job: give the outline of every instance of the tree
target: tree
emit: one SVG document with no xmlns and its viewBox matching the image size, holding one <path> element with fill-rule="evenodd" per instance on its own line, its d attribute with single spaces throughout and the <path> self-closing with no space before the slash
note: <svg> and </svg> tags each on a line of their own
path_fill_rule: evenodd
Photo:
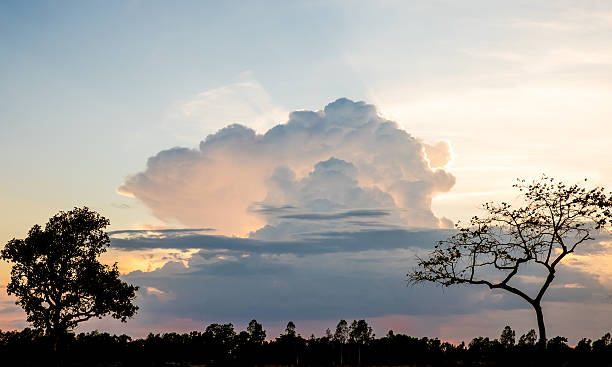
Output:
<svg viewBox="0 0 612 367">
<path fill-rule="evenodd" d="M 222 324 L 213 323 L 207 326 L 203 335 L 208 352 L 208 358 L 215 363 L 222 363 L 224 359 L 228 358 L 235 348 L 236 346 L 236 333 L 232 323 Z"/>
<path fill-rule="evenodd" d="M 266 332 L 263 328 L 263 326 L 254 319 L 249 322 L 247 329 L 249 336 L 249 341 L 254 344 L 260 345 L 264 343 L 266 336 Z"/>
<path fill-rule="evenodd" d="M 296 330 L 295 332 L 296 327 L 293 321 L 289 321 L 286 327 L 285 332 L 288 337 L 296 337 Z"/>
<path fill-rule="evenodd" d="M 505 326 L 500 336 L 499 342 L 505 347 L 508 348 L 513 347 L 515 344 L 515 331 L 509 326 Z"/>
<path fill-rule="evenodd" d="M 10 281 L 7 287 L 7 294 L 17 296 L 16 304 L 24 308 L 27 315 L 27 321 L 37 328 L 45 330 L 47 335 L 53 337 L 56 353 L 62 336 L 82 322 L 94 317 L 100 318 L 109 315 L 124 322 L 135 314 L 138 308 L 132 302 L 138 287 L 126 283 L 120 280 L 117 264 L 110 266 L 101 264 L 98 259 L 110 244 L 109 236 L 104 230 L 110 221 L 85 207 L 76 208 L 67 212 L 62 211 L 50 218 L 43 229 L 38 225 L 33 225 L 25 239 L 11 239 L 1 252 L 2 259 L 13 263 Z"/>
<path fill-rule="evenodd" d="M 295 364 L 299 366 L 300 354 L 300 350 L 304 345 L 304 340 L 296 331 L 296 326 L 293 321 L 289 321 L 286 326 L 285 333 L 280 335 L 276 340 L 281 345 L 285 345 L 285 352 L 291 350 L 292 354 L 291 358 L 289 360 L 295 359 Z"/>
<path fill-rule="evenodd" d="M 440 241 L 426 258 L 418 258 L 417 266 L 407 275 L 411 284 L 427 281 L 449 286 L 459 284 L 486 285 L 491 289 L 501 289 L 521 297 L 531 305 L 536 314 L 539 333 L 539 344 L 544 349 L 546 345 L 546 333 L 541 303 L 542 299 L 555 277 L 558 264 L 581 245 L 595 239 L 594 235 L 608 225 L 612 219 L 612 193 L 606 194 L 603 188 L 585 189 L 578 185 L 568 186 L 551 178 L 543 177 L 528 184 L 523 179 L 513 186 L 523 195 L 524 205 L 516 208 L 505 202 L 499 204 L 487 203 L 482 205 L 488 214 L 485 218 L 474 216 L 467 226 L 457 225 L 458 233 L 448 239 Z M 510 282 L 522 270 L 528 265 L 539 268 L 544 274 L 544 279 L 535 295 L 530 295 Z"/>
<path fill-rule="evenodd" d="M 521 335 L 520 339 L 519 337 L 518 345 L 523 347 L 528 346 L 534 346 L 537 338 L 536 333 L 534 329 L 530 329 L 526 334 Z"/>
<path fill-rule="evenodd" d="M 352 341 L 356 342 L 358 346 L 358 364 L 361 365 L 361 346 L 367 344 L 373 339 L 374 335 L 371 328 L 365 320 L 353 320 L 349 330 L 349 335 Z"/>
<path fill-rule="evenodd" d="M 344 344 L 348 341 L 349 333 L 348 324 L 346 320 L 342 319 L 337 325 L 333 338 L 336 343 L 340 344 L 340 365 L 343 366 L 343 348 Z"/>
<path fill-rule="evenodd" d="M 325 335 L 324 337 L 328 342 L 332 340 L 333 338 L 333 334 L 331 332 L 330 328 L 327 328 L 325 331 Z"/>
</svg>

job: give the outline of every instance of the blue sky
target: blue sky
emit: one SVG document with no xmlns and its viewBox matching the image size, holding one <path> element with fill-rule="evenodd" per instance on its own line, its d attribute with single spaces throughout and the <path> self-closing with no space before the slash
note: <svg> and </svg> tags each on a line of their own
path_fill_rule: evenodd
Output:
<svg viewBox="0 0 612 367">
<path fill-rule="evenodd" d="M 284 2 L 97 2 L 5 1 L 0 6 L 0 144 L 1 195 L 0 240 L 23 237 L 34 223 L 43 223 L 55 212 L 86 204 L 111 219 L 111 230 L 158 230 L 172 228 L 214 228 L 202 235 L 240 237 L 247 241 L 301 241 L 304 234 L 336 232 L 351 234 L 366 230 L 408 230 L 445 226 L 477 213 L 480 202 L 516 198 L 510 187 L 516 177 L 533 178 L 545 173 L 571 183 L 588 176 L 590 184 L 612 186 L 609 137 L 612 133 L 612 48 L 612 6 L 595 2 L 491 2 L 487 1 L 377 2 L 334 1 Z M 163 307 L 162 295 L 181 284 L 170 280 L 183 270 L 173 265 L 205 267 L 200 248 L 164 248 L 167 237 L 157 235 L 159 246 L 113 249 L 107 259 L 121 262 L 125 276 L 154 290 L 142 293 L 142 318 L 132 321 L 132 330 L 145 330 Z M 511 319 L 526 328 L 532 320 L 520 324 L 525 308 L 484 302 L 485 306 L 452 319 L 452 309 L 427 316 L 395 308 L 364 309 L 346 317 L 371 317 L 384 329 L 394 319 L 401 329 L 455 339 L 473 334 L 495 334 L 504 326 L 496 313 L 514 307 Z M 591 292 L 553 308 L 568 310 L 582 302 L 603 315 L 609 315 L 603 290 L 611 288 L 606 254 L 599 263 L 579 268 Z M 396 257 L 409 264 L 416 250 L 410 244 L 385 254 L 357 251 L 369 261 L 366 273 L 392 268 L 379 279 L 398 277 L 398 292 L 405 292 L 402 266 L 388 259 Z M 171 312 L 161 330 L 180 324 L 187 328 L 217 317 L 180 309 Z M 586 325 L 579 333 L 599 336 L 612 327 L 561 315 L 549 321 L 561 330 L 571 328 L 558 320 Z M 292 318 L 305 320 L 313 332 L 336 314 L 307 317 L 304 312 Z M 278 124 L 284 124 L 288 139 L 268 135 L 262 149 L 256 134 L 264 134 Z M 313 263 L 305 258 L 299 264 L 287 259 L 277 260 L 294 270 L 307 271 Z M 212 282 L 184 283 L 183 295 L 192 291 L 188 284 L 223 287 L 228 278 Z M 354 254 L 350 251 L 335 260 L 349 268 Z M 9 265 L 0 263 L 0 283 L 7 282 Z M 15 312 L 6 325 L 22 325 L 23 316 Z M 277 322 L 262 307 L 261 314 L 274 329 Z M 478 296 L 480 289 L 450 294 Z M 240 255 L 231 254 L 230 264 L 240 264 Z M 246 127 L 218 131 L 236 122 Z M 337 269 L 316 270 L 338 277 Z M 360 125 L 366 118 L 374 121 L 367 128 Z M 440 290 L 435 302 L 447 302 Z M 340 281 L 347 293 L 357 290 Z M 178 296 L 173 303 L 191 302 Z M 321 114 L 329 104 L 331 113 Z"/>
</svg>

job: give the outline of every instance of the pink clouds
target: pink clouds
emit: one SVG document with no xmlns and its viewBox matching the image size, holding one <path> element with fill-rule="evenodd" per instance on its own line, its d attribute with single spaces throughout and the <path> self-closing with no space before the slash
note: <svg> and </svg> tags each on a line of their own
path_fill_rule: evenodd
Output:
<svg viewBox="0 0 612 367">
<path fill-rule="evenodd" d="M 301 213 L 335 213 L 340 210 L 387 209 L 396 219 L 393 223 L 404 227 L 437 227 L 444 223 L 431 212 L 431 200 L 436 194 L 449 191 L 456 181 L 452 175 L 440 167 L 448 163 L 452 154 L 448 143 L 442 142 L 432 145 L 426 145 L 403 130 L 395 123 L 379 116 L 374 106 L 340 98 L 320 111 L 294 111 L 287 122 L 259 135 L 245 126 L 231 125 L 206 138 L 197 149 L 175 148 L 161 152 L 148 160 L 146 170 L 128 178 L 119 189 L 120 193 L 137 198 L 149 207 L 158 218 L 167 221 L 177 220 L 185 225 L 213 227 L 223 234 L 245 235 L 275 221 L 273 217 L 249 210 L 259 203 L 279 207 L 291 207 Z M 332 160 L 345 162 L 351 169 L 345 172 L 348 185 L 342 185 L 338 175 L 328 174 L 317 175 L 317 167 L 323 167 Z M 302 186 L 298 197 L 295 190 L 282 190 L 277 179 L 281 168 L 288 177 Z M 348 198 L 357 191 L 370 193 L 370 200 L 346 200 L 337 202 L 330 197 Z M 317 177 L 316 187 L 307 184 Z"/>
</svg>

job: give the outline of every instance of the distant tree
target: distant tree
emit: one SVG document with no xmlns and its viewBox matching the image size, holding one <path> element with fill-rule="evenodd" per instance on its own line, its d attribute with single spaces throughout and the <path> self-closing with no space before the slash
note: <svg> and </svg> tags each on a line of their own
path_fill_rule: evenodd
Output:
<svg viewBox="0 0 612 367">
<path fill-rule="evenodd" d="M 578 352 L 584 353 L 591 352 L 591 343 L 592 343 L 591 339 L 583 338 L 576 344 L 575 350 Z"/>
<path fill-rule="evenodd" d="M 407 275 L 412 283 L 428 281 L 447 286 L 458 284 L 486 285 L 491 289 L 501 289 L 519 296 L 529 303 L 536 313 L 541 347 L 545 348 L 547 339 L 541 303 L 543 297 L 556 275 L 557 265 L 580 245 L 594 239 L 594 234 L 608 225 L 612 219 L 612 193 L 608 194 L 600 186 L 589 190 L 576 185 L 568 186 L 545 176 L 527 185 L 523 179 L 513 186 L 523 194 L 524 206 L 514 208 L 508 203 L 487 203 L 482 206 L 489 213 L 485 218 L 473 217 L 468 226 L 458 225 L 459 233 L 439 242 L 427 258 L 418 258 L 418 266 Z M 545 274 L 545 278 L 535 296 L 531 296 L 510 283 L 522 266 L 535 263 Z"/>
<path fill-rule="evenodd" d="M 498 341 L 494 339 L 495 340 L 490 340 L 489 337 L 482 337 L 482 336 L 473 339 L 469 344 L 469 348 L 470 352 L 472 352 L 476 355 L 482 358 L 496 346 L 494 345 L 498 345 Z"/>
<path fill-rule="evenodd" d="M 346 320 L 343 319 L 338 322 L 333 338 L 334 341 L 340 345 L 340 365 L 343 366 L 343 346 L 347 343 L 349 336 L 349 331 L 348 324 Z"/>
<path fill-rule="evenodd" d="M 266 336 L 266 331 L 264 330 L 262 325 L 253 319 L 249 323 L 247 329 L 249 336 L 249 341 L 254 344 L 260 345 L 264 343 Z"/>
<path fill-rule="evenodd" d="M 203 334 L 204 340 L 208 347 L 208 352 L 209 358 L 216 363 L 220 363 L 225 359 L 229 358 L 229 357 L 236 346 L 237 339 L 233 324 L 229 323 L 225 324 L 220 324 L 214 323 L 207 326 Z"/>
<path fill-rule="evenodd" d="M 289 321 L 285 329 L 285 333 L 280 335 L 276 340 L 279 343 L 285 346 L 285 353 L 291 351 L 289 360 L 295 360 L 296 365 L 299 365 L 300 357 L 300 349 L 302 349 L 304 345 L 304 340 L 301 336 L 297 334 L 296 330 L 296 326 L 293 321 Z"/>
<path fill-rule="evenodd" d="M 551 352 L 562 352 L 567 351 L 571 348 L 567 345 L 568 340 L 566 337 L 558 336 L 555 337 L 550 339 L 547 343 L 547 349 Z"/>
<path fill-rule="evenodd" d="M 296 337 L 296 330 L 295 332 L 296 327 L 293 321 L 289 321 L 286 327 L 285 331 L 285 335 L 286 335 L 289 337 Z"/>
<path fill-rule="evenodd" d="M 124 322 L 135 314 L 138 308 L 132 302 L 138 287 L 126 283 L 120 280 L 117 265 L 109 266 L 101 264 L 98 258 L 111 243 L 105 229 L 109 224 L 109 220 L 83 206 L 67 212 L 62 211 L 49 219 L 44 229 L 37 225 L 33 226 L 25 239 L 11 239 L 1 252 L 2 259 L 13 263 L 10 281 L 7 286 L 7 293 L 17 296 L 17 304 L 22 306 L 27 315 L 27 320 L 37 328 L 43 329 L 54 339 L 54 349 L 57 353 L 61 339 L 68 331 L 82 322 L 94 317 L 100 318 L 109 315 Z"/>
<path fill-rule="evenodd" d="M 230 346 L 233 345 L 234 340 L 233 340 L 236 334 L 232 323 L 224 324 L 220 324 L 214 323 L 207 326 L 204 333 L 204 337 L 220 345 L 226 345 Z"/>
<path fill-rule="evenodd" d="M 515 342 L 515 331 L 509 326 L 505 326 L 505 327 L 501 334 L 499 341 L 502 345 L 508 348 L 514 346 Z"/>
<path fill-rule="evenodd" d="M 520 346 L 534 346 L 537 339 L 537 336 L 535 331 L 536 330 L 532 329 L 527 332 L 527 333 L 522 335 L 519 339 L 518 344 Z"/>
<path fill-rule="evenodd" d="M 607 350 L 608 349 L 612 348 L 612 337 L 610 333 L 608 332 L 601 338 L 597 340 L 593 341 L 592 348 L 593 352 L 603 352 Z"/>
<path fill-rule="evenodd" d="M 335 341 L 341 344 L 345 344 L 348 340 L 349 336 L 349 331 L 348 324 L 346 320 L 342 319 L 338 323 L 333 337 Z"/>
<path fill-rule="evenodd" d="M 330 329 L 328 327 L 325 331 L 325 335 L 324 338 L 328 340 L 326 341 L 331 341 L 333 338 L 333 334 L 332 334 Z"/>
<path fill-rule="evenodd" d="M 353 321 L 349 329 L 349 333 L 350 339 L 358 345 L 358 364 L 361 365 L 361 349 L 362 345 L 368 344 L 372 340 L 374 336 L 372 329 L 365 320 L 353 320 Z"/>
</svg>

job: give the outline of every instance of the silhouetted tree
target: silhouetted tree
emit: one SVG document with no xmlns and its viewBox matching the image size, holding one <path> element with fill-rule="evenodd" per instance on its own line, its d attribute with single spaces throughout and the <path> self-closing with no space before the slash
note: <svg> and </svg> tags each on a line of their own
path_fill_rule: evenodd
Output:
<svg viewBox="0 0 612 367">
<path fill-rule="evenodd" d="M 358 345 L 358 364 L 361 365 L 361 347 L 369 342 L 373 339 L 374 335 L 371 328 L 365 320 L 353 320 L 349 330 L 350 339 Z"/>
<path fill-rule="evenodd" d="M 612 194 L 606 194 L 601 186 L 588 190 L 577 185 L 568 186 L 551 178 L 544 177 L 527 185 L 523 179 L 515 185 L 524 197 L 524 206 L 516 208 L 505 202 L 499 204 L 487 203 L 482 206 L 489 213 L 486 218 L 473 217 L 468 226 L 457 225 L 459 233 L 438 243 L 426 259 L 418 258 L 418 266 L 407 275 L 412 283 L 428 281 L 447 286 L 458 284 L 486 285 L 491 289 L 501 289 L 521 297 L 531 305 L 536 313 L 541 348 L 545 348 L 547 339 L 541 303 L 543 297 L 555 277 L 557 265 L 569 254 L 573 253 L 579 245 L 594 239 L 593 235 L 612 221 Z M 536 295 L 531 296 L 510 283 L 523 264 L 536 264 L 545 272 L 546 276 Z M 501 272 L 501 281 L 499 274 L 491 274 L 491 270 Z"/>
<path fill-rule="evenodd" d="M 295 327 L 296 329 L 296 327 L 293 321 L 289 321 L 286 327 L 285 331 L 285 335 L 286 335 L 289 337 L 295 337 L 296 335 Z"/>
<path fill-rule="evenodd" d="M 223 363 L 230 357 L 232 352 L 236 346 L 236 333 L 234 329 L 233 324 L 229 323 L 225 324 L 220 324 L 214 323 L 207 326 L 203 334 L 203 338 L 206 345 L 206 350 L 208 353 L 208 358 L 215 363 Z"/>
<path fill-rule="evenodd" d="M 499 340 L 502 345 L 508 348 L 514 346 L 515 342 L 515 331 L 509 326 L 505 326 L 505 327 L 502 332 Z"/>
<path fill-rule="evenodd" d="M 211 324 L 205 332 L 150 334 L 144 339 L 132 339 L 124 334 L 119 336 L 97 331 L 75 335 L 69 332 L 64 340 L 66 349 L 70 351 L 70 366 L 139 366 L 143 367 L 166 366 L 271 366 L 300 364 L 313 367 L 337 365 L 337 355 L 332 353 L 332 344 L 327 336 L 319 338 L 312 335 L 306 341 L 300 336 L 282 335 L 274 341 L 257 345 L 249 343 L 249 331 L 242 331 L 236 336 L 231 324 Z M 362 346 L 368 350 L 368 358 L 362 360 L 362 365 L 375 366 L 534 366 L 561 366 L 572 367 L 593 366 L 610 367 L 612 359 L 612 338 L 609 333 L 598 339 L 592 349 L 588 339 L 581 340 L 575 348 L 568 347 L 565 337 L 555 337 L 550 339 L 546 350 L 535 353 L 535 331 L 530 331 L 522 339 L 522 346 L 509 348 L 496 339 L 485 337 L 474 338 L 466 349 L 465 342 L 457 345 L 426 337 L 418 338 L 389 331 L 385 337 L 378 339 L 372 338 Z M 26 328 L 22 331 L 0 331 L 0 353 L 2 366 L 48 366 L 48 338 L 41 331 Z M 255 347 L 262 354 L 259 360 L 249 359 L 250 351 L 243 346 Z M 295 346 L 299 346 L 300 360 L 295 359 Z M 356 352 L 357 346 L 353 340 L 351 345 Z M 356 359 L 352 365 L 358 364 Z"/>
<path fill-rule="evenodd" d="M 477 359 L 485 360 L 490 357 L 490 353 L 495 352 L 496 347 L 499 346 L 499 342 L 495 339 L 491 340 L 487 337 L 477 337 L 472 340 L 469 344 L 469 350 L 472 354 L 476 356 Z"/>
<path fill-rule="evenodd" d="M 266 335 L 266 331 L 264 330 L 262 325 L 253 319 L 249 323 L 247 329 L 249 336 L 249 341 L 254 344 L 261 345 L 265 341 Z"/>
<path fill-rule="evenodd" d="M 304 348 L 305 344 L 305 340 L 301 336 L 297 334 L 295 325 L 293 321 L 289 321 L 286 327 L 284 335 L 283 333 L 276 339 L 277 347 L 281 348 L 281 354 L 284 355 L 284 362 L 290 361 L 292 365 L 294 360 L 296 365 L 299 365 L 300 361 L 300 351 Z"/>
<path fill-rule="evenodd" d="M 518 344 L 520 346 L 534 346 L 537 338 L 536 333 L 534 329 L 530 329 L 527 333 L 522 335 L 519 339 Z"/>
<path fill-rule="evenodd" d="M 249 323 L 246 330 L 239 333 L 237 342 L 240 356 L 242 360 L 241 364 L 257 364 L 261 360 L 262 348 L 263 344 L 265 343 L 266 333 L 262 325 L 253 319 Z"/>
<path fill-rule="evenodd" d="M 593 352 L 602 352 L 612 348 L 612 337 L 610 333 L 608 332 L 601 338 L 597 340 L 593 341 L 592 348 Z"/>
<path fill-rule="evenodd" d="M 575 349 L 577 352 L 586 353 L 591 352 L 591 339 L 583 338 L 577 343 Z"/>
<path fill-rule="evenodd" d="M 336 343 L 340 345 L 340 365 L 343 366 L 343 346 L 347 342 L 349 337 L 349 333 L 348 324 L 346 320 L 343 319 L 338 322 L 333 338 Z"/>
<path fill-rule="evenodd" d="M 100 318 L 109 315 L 124 322 L 135 314 L 138 308 L 132 302 L 138 288 L 120 280 L 117 265 L 109 266 L 101 264 L 98 259 L 110 244 L 109 236 L 104 230 L 110 221 L 84 206 L 67 212 L 60 212 L 48 220 L 44 229 L 37 225 L 33 226 L 25 239 L 11 239 L 1 252 L 2 259 L 12 262 L 11 279 L 7 286 L 7 294 L 14 294 L 17 298 L 16 304 L 21 305 L 27 314 L 27 320 L 37 328 L 44 329 L 54 340 L 54 349 L 57 353 L 61 339 L 67 331 L 75 327 L 80 323 L 94 317 Z"/>
<path fill-rule="evenodd" d="M 571 348 L 567 345 L 568 339 L 565 337 L 557 336 L 555 337 L 550 339 L 547 343 L 547 348 L 552 352 L 565 352 L 569 350 Z"/>
</svg>

